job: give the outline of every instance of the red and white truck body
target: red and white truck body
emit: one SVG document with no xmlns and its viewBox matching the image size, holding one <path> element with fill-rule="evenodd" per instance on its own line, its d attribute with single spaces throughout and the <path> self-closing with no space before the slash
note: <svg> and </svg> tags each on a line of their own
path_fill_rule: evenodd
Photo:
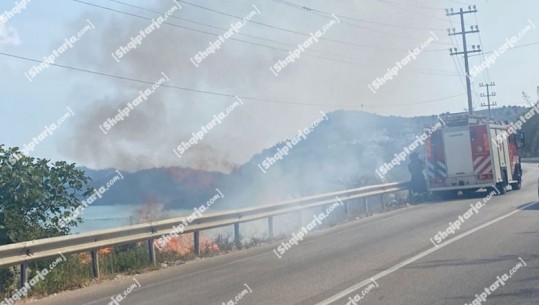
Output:
<svg viewBox="0 0 539 305">
<path fill-rule="evenodd" d="M 467 191 L 472 192 L 481 188 L 486 188 L 495 186 L 499 189 L 503 186 L 503 190 L 498 191 L 505 193 L 505 187 L 510 184 L 513 189 L 519 189 L 521 180 L 521 168 L 516 135 L 507 133 L 509 125 L 490 122 L 482 118 L 465 115 L 456 116 L 446 118 L 446 125 L 440 129 L 435 131 L 425 143 L 425 157 L 427 172 L 427 183 L 429 191 L 433 192 L 456 191 Z"/>
</svg>

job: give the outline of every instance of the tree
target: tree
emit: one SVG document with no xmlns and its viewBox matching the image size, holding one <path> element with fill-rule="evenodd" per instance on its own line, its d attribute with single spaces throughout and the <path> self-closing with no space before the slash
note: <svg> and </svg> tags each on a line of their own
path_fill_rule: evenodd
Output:
<svg viewBox="0 0 539 305">
<path fill-rule="evenodd" d="M 91 179 L 82 171 L 75 168 L 75 164 L 69 164 L 63 161 L 53 162 L 46 159 L 38 159 L 23 155 L 18 148 L 6 148 L 0 144 L 0 245 L 62 235 L 68 234 L 71 226 L 75 226 L 82 221 L 79 217 L 70 220 L 67 226 L 61 226 L 58 221 L 64 217 L 69 217 L 74 210 L 81 204 L 81 199 L 85 198 L 93 192 L 93 188 L 89 184 Z"/>
</svg>

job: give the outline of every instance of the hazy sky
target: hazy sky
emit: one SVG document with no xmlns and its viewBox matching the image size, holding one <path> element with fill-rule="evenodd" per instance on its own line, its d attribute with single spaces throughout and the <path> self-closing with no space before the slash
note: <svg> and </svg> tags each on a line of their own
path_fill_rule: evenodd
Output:
<svg viewBox="0 0 539 305">
<path fill-rule="evenodd" d="M 66 160 L 95 168 L 113 167 L 129 170 L 159 166 L 182 166 L 225 171 L 250 159 L 253 155 L 283 139 L 291 137 L 321 117 L 320 111 L 329 112 L 340 109 L 368 111 L 384 115 L 413 116 L 462 111 L 466 106 L 462 56 L 450 56 L 448 48 L 455 47 L 462 51 L 461 36 L 450 38 L 446 28 L 453 27 L 460 31 L 459 17 L 446 18 L 444 8 L 465 8 L 470 4 L 477 4 L 478 14 L 465 14 L 466 26 L 479 25 L 480 34 L 468 34 L 468 45 L 481 45 L 484 51 L 494 51 L 531 24 L 539 26 L 539 4 L 536 0 L 504 1 L 411 1 L 398 0 L 324 1 L 282 0 L 230 1 L 183 1 L 168 20 L 143 38 L 140 45 L 126 53 L 118 63 L 111 54 L 152 23 L 149 19 L 156 18 L 177 5 L 174 1 L 32 0 L 18 13 L 13 14 L 0 29 L 0 110 L 1 143 L 11 146 L 24 146 L 71 110 L 75 116 L 68 117 L 52 134 L 38 141 L 32 156 Z M 536 100 L 535 88 L 539 83 L 539 30 L 530 29 L 484 73 L 474 79 L 473 89 L 476 96 L 483 90 L 477 83 L 495 81 L 498 106 L 522 104 L 521 92 L 526 91 Z M 204 139 L 187 150 L 180 159 L 172 151 L 182 142 L 188 142 L 190 137 L 236 101 L 235 96 L 241 96 L 244 104 L 237 107 L 219 124 L 204 134 Z M 131 111 L 129 116 L 104 134 L 99 126 L 147 89 L 165 74 L 167 81 Z M 221 48 L 195 66 L 191 59 L 218 38 L 210 34 L 222 35 L 235 23 L 249 15 L 252 19 L 222 42 Z M 277 76 L 269 69 L 309 38 L 308 34 L 321 30 L 333 20 L 337 20 L 292 63 L 284 66 Z M 79 39 L 55 58 L 55 63 L 66 67 L 51 66 L 29 77 L 30 69 L 40 64 L 27 59 L 42 60 L 63 45 L 65 40 L 92 24 Z M 367 86 L 407 57 L 409 51 L 424 45 L 424 51 L 398 69 L 398 74 L 374 91 Z M 17 4 L 12 1 L 1 1 L 0 12 L 13 11 Z M 471 67 L 482 64 L 483 56 L 477 55 L 470 58 Z M 474 101 L 478 107 L 482 101 L 477 97 Z"/>
</svg>

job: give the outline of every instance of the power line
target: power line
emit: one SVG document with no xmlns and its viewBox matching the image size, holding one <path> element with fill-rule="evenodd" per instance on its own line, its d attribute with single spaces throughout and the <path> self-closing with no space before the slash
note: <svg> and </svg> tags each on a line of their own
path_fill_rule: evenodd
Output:
<svg viewBox="0 0 539 305">
<path fill-rule="evenodd" d="M 483 75 L 484 82 L 486 83 L 488 82 L 487 79 L 491 80 L 490 79 L 489 69 L 485 69 Z M 482 39 L 481 34 L 482 33 L 478 32 L 480 45 L 483 46 L 484 46 Z M 480 54 L 483 60 L 485 61 L 486 59 L 484 52 L 480 52 Z M 474 14 L 475 19 L 476 23 L 477 25 L 478 23 L 477 14 Z"/>
<path fill-rule="evenodd" d="M 127 12 L 118 10 L 111 8 L 78 0 L 72 0 L 72 1 L 87 5 L 115 12 L 150 21 L 153 19 L 147 17 Z M 219 36 L 217 34 L 201 30 L 175 24 L 168 22 L 163 22 L 163 24 L 196 32 L 208 35 L 215 36 Z M 248 41 L 235 38 L 230 38 L 230 40 L 237 41 L 250 44 L 283 51 L 289 51 L 287 50 L 278 48 L 258 43 Z"/>
<path fill-rule="evenodd" d="M 336 104 L 334 105 L 318 103 L 310 103 L 294 101 L 245 96 L 241 96 L 227 93 L 205 90 L 196 89 L 173 85 L 161 84 L 160 87 L 164 87 L 184 91 L 232 98 L 239 97 L 248 100 L 253 100 L 261 102 L 307 106 L 332 107 L 358 107 L 358 104 Z M 53 63 L 49 63 L 50 66 L 58 67 L 75 71 L 87 73 L 115 79 L 139 83 L 141 84 L 154 85 L 155 82 L 148 81 L 122 76 L 110 74 L 102 72 Z M 0 55 L 36 63 L 42 63 L 41 60 L 34 59 L 17 55 L 1 52 Z M 456 95 L 442 98 L 420 102 L 418 103 L 431 103 L 449 99 L 456 97 Z M 396 106 L 398 105 L 387 105 L 387 107 Z"/>
<path fill-rule="evenodd" d="M 485 84 L 486 83 L 488 82 L 487 78 L 488 79 L 490 80 L 490 76 L 489 69 L 485 69 L 482 73 L 482 76 Z M 480 101 L 480 97 L 484 97 L 482 93 L 479 95 L 475 87 L 473 87 L 474 92 L 476 101 Z M 478 32 L 480 46 L 484 45 L 482 40 L 481 33 L 482 32 Z M 483 50 L 480 50 L 482 51 L 478 53 L 485 61 L 485 56 L 483 52 Z M 477 25 L 478 23 L 477 15 L 475 12 L 474 16 L 476 23 Z M 490 105 L 489 107 L 489 120 L 490 118 Z M 483 106 L 482 102 L 480 105 Z"/>
<path fill-rule="evenodd" d="M 282 31 L 299 35 L 306 37 L 310 37 L 310 34 L 301 32 L 294 30 L 289 29 L 275 26 L 263 23 L 257 21 L 249 20 L 248 22 L 259 25 Z M 179 1 L 182 3 L 205 10 L 209 11 L 234 18 L 243 20 L 243 18 L 239 16 L 216 10 L 206 7 L 191 3 L 184 1 Z M 319 38 L 319 40 L 323 40 L 330 41 L 336 43 L 345 44 L 363 47 L 367 47 L 364 45 L 360 45 L 355 43 L 342 41 L 328 38 Z"/>
<path fill-rule="evenodd" d="M 466 86 L 462 77 L 463 74 L 464 76 L 464 73 L 462 73 L 462 69 L 460 65 L 460 61 L 458 57 L 457 56 L 456 60 L 454 56 L 451 56 L 452 59 L 458 73 L 460 82 L 464 89 L 466 89 Z M 452 36 L 449 36 L 453 45 L 451 46 L 454 48 L 459 46 L 457 41 L 455 40 L 457 39 Z M 450 21 L 451 28 L 453 28 L 453 24 L 451 18 L 449 18 L 449 23 Z M 458 64 L 457 62 L 458 60 Z"/>
<path fill-rule="evenodd" d="M 463 67 L 462 68 L 463 65 L 460 58 L 458 57 L 455 59 L 456 56 L 452 56 L 455 65 L 459 74 L 459 79 L 460 77 L 461 84 L 466 91 L 466 85 L 464 81 L 462 76 L 467 77 Z M 472 101 L 474 109 L 475 109 L 479 108 L 477 102 L 479 99 L 479 94 L 476 89 L 476 88 L 472 86 L 471 90 L 472 90 L 475 97 L 475 100 Z M 453 39 L 454 35 L 450 35 L 452 43 L 453 43 L 453 49 L 455 49 L 455 47 L 459 47 L 459 45 L 457 39 Z M 451 18 L 449 18 L 451 29 L 454 30 L 453 24 Z M 467 56 L 472 58 L 472 55 Z"/>
<path fill-rule="evenodd" d="M 453 35 L 453 36 L 460 35 L 462 36 L 463 46 L 463 51 L 458 51 L 455 47 L 451 51 L 451 55 L 464 55 L 465 64 L 466 80 L 468 100 L 468 110 L 469 114 L 473 114 L 473 105 L 471 91 L 471 80 L 469 70 L 469 63 L 468 54 L 473 53 L 481 52 L 480 47 L 476 48 L 475 44 L 472 46 L 472 50 L 468 50 L 468 47 L 466 37 L 467 34 L 478 33 L 479 31 L 478 26 L 472 26 L 470 31 L 466 31 L 465 29 L 464 14 L 468 14 L 477 12 L 476 8 L 474 5 L 473 8 L 471 6 L 466 12 L 461 8 L 458 12 L 454 12 L 453 9 L 446 11 L 447 16 L 459 15 L 461 23 L 461 32 L 455 32 L 455 29 L 448 31 L 450 36 Z"/>
<path fill-rule="evenodd" d="M 183 17 L 180 17 L 171 15 L 169 18 L 180 20 L 191 23 L 208 27 L 213 29 L 217 29 L 223 31 L 227 31 L 228 29 L 208 24 L 194 20 Z M 283 45 L 290 46 L 294 46 L 296 45 L 286 43 L 279 41 L 261 37 L 260 36 L 252 35 L 245 33 L 236 33 L 236 35 L 244 36 L 265 41 Z M 161 14 L 162 12 L 135 5 L 128 3 L 116 0 L 109 0 L 109 1 L 134 8 L 149 12 L 156 14 Z M 310 50 L 315 51 L 319 51 L 311 48 Z"/>
<path fill-rule="evenodd" d="M 266 38 L 258 36 L 245 33 L 236 33 L 239 35 L 261 40 L 265 41 L 279 44 L 287 46 L 297 47 L 297 44 L 286 43 L 284 42 Z M 228 31 L 228 29 L 196 21 L 182 17 L 174 16 L 168 16 L 171 18 L 185 21 L 219 30 L 224 31 Z M 149 12 L 156 14 L 161 14 L 162 12 L 131 4 L 116 0 L 108 0 L 113 2 L 134 8 Z M 389 51 L 401 52 L 405 52 L 405 50 L 371 47 L 374 48 Z M 315 49 L 313 48 L 309 48 L 309 51 L 312 51 L 329 54 L 324 51 Z M 85 2 L 77 1 L 77 2 L 86 4 L 91 5 Z M 100 8 L 109 9 L 109 8 L 98 6 Z M 217 35 L 212 33 L 213 36 Z M 113 10 L 117 12 L 119 10 Z M 369 47 L 368 45 L 364 47 Z"/>
<path fill-rule="evenodd" d="M 355 47 L 366 48 L 385 51 L 390 51 L 407 52 L 407 50 L 401 50 L 374 46 L 343 41 L 326 38 L 319 38 L 319 40 L 324 40 L 336 43 L 354 46 Z M 138 18 L 151 21 L 151 18 L 111 8 L 79 0 L 71 0 L 79 3 L 86 5 L 95 7 Z M 179 25 L 168 22 L 163 22 L 163 24 L 180 28 L 196 32 L 213 36 L 217 37 L 220 35 L 213 33 L 209 32 L 184 26 Z M 238 41 L 249 44 L 254 45 L 265 47 L 276 50 L 284 51 L 288 52 L 289 50 L 282 49 L 262 44 L 239 39 L 235 38 L 229 38 L 229 40 Z M 311 37 L 310 34 L 289 30 L 283 29 L 283 30 L 307 37 Z M 250 22 L 257 23 L 251 20 Z M 239 17 L 234 17 L 235 18 L 241 18 Z"/>
<path fill-rule="evenodd" d="M 366 21 L 362 21 L 358 19 L 336 14 L 333 14 L 329 12 L 319 10 L 308 7 L 298 5 L 287 1 L 281 0 L 272 0 L 275 2 L 297 9 L 307 13 L 313 14 L 324 17 L 330 18 L 334 15 L 342 19 L 352 19 L 360 22 L 364 22 L 373 23 Z M 341 21 L 342 24 L 346 24 L 350 26 L 364 30 L 375 32 L 385 35 L 404 39 L 409 40 L 421 41 L 422 40 L 406 36 L 398 35 L 370 28 L 364 26 L 349 22 L 345 21 Z M 403 28 L 408 28 L 404 27 L 382 23 L 377 23 L 377 25 L 382 25 Z M 446 44 L 448 43 L 436 42 L 434 43 L 441 44 Z M 426 29 L 424 28 L 413 28 L 414 30 L 421 29 Z"/>
<path fill-rule="evenodd" d="M 442 28 L 429 28 L 415 27 L 403 25 L 385 23 L 381 22 L 377 22 L 368 20 L 351 17 L 339 14 L 334 14 L 341 19 L 345 19 L 354 21 L 364 23 L 372 24 L 378 26 L 383 26 L 402 29 L 419 30 L 442 30 Z M 332 13 L 304 6 L 287 1 L 283 0 L 272 0 L 274 1 L 294 8 L 306 12 L 312 13 L 316 13 L 321 16 L 327 17 L 332 15 Z M 349 23 L 345 22 L 347 24 L 357 26 L 357 25 L 353 23 Z M 365 28 L 369 30 L 375 31 L 374 29 Z M 386 34 L 388 33 L 382 32 Z"/>
<path fill-rule="evenodd" d="M 208 24 L 190 19 L 184 17 L 180 17 L 171 15 L 169 18 L 180 20 L 196 24 L 223 31 L 228 31 L 228 29 Z M 286 46 L 290 46 L 297 47 L 297 45 L 262 37 L 245 33 L 236 33 L 236 35 L 244 36 L 265 41 L 283 45 Z M 149 12 L 156 14 L 161 14 L 162 12 L 139 6 L 131 4 L 116 0 L 108 0 L 113 2 L 134 8 Z M 315 49 L 313 48 L 309 48 L 310 51 L 314 51 L 324 53 L 324 51 Z"/>
<path fill-rule="evenodd" d="M 451 56 L 452 59 L 457 71 L 459 75 L 459 79 L 464 90 L 466 90 L 466 85 L 463 76 L 466 77 L 466 73 L 462 70 L 464 70 L 461 66 L 461 62 L 459 57 L 453 56 Z M 457 39 L 453 37 L 455 36 L 450 35 L 451 41 L 453 45 L 452 48 L 453 50 L 455 47 L 459 47 L 459 45 Z M 452 20 L 449 18 L 451 29 L 454 29 Z M 450 51 L 451 53 L 451 48 Z M 474 106 L 475 108 L 475 103 Z"/>
<path fill-rule="evenodd" d="M 505 51 L 508 51 L 513 49 L 517 49 L 532 46 L 539 45 L 539 42 L 533 42 L 535 43 L 523 44 L 525 45 L 516 46 L 509 48 Z M 481 53 L 486 54 L 490 54 L 495 52 L 496 51 L 492 51 L 484 52 L 484 51 Z M 479 54 L 475 55 L 471 55 L 470 57 L 476 56 L 480 56 L 482 54 Z"/>
<path fill-rule="evenodd" d="M 379 26 L 383 26 L 402 29 L 425 30 L 423 29 L 432 30 L 443 30 L 443 28 L 431 28 L 415 27 L 404 25 L 398 25 L 378 22 L 362 19 L 355 17 L 351 17 L 340 14 L 335 14 L 340 18 L 358 22 L 371 24 Z M 312 11 L 325 14 L 331 15 L 331 13 L 324 11 L 318 10 L 311 7 L 307 7 L 296 4 L 288 1 L 282 0 L 272 0 L 298 9 L 308 11 Z"/>
<path fill-rule="evenodd" d="M 196 4 L 191 3 L 183 0 L 178 0 L 182 3 L 219 14 L 243 20 L 243 18 L 232 14 L 220 11 L 210 8 Z M 248 20 L 248 22 L 264 26 L 283 31 L 300 35 L 305 36 L 310 36 L 310 34 L 305 33 L 281 27 L 279 27 L 256 21 L 252 20 Z M 324 40 L 333 42 L 338 43 L 350 44 L 354 45 L 354 43 L 349 42 L 345 42 L 338 40 L 327 38 L 319 38 L 320 40 Z M 396 35 L 368 28 L 363 29 L 374 31 L 383 34 L 389 35 L 395 37 Z M 413 39 L 413 38 L 401 36 L 397 37 L 408 39 Z M 445 44 L 439 42 L 437 44 Z M 357 26 L 359 25 L 354 25 Z"/>
<path fill-rule="evenodd" d="M 305 56 L 310 57 L 327 60 L 334 62 L 349 64 L 362 67 L 375 68 L 379 68 L 372 65 L 361 63 L 354 61 L 355 59 L 350 60 L 345 58 L 334 58 L 326 56 L 316 55 L 307 53 L 303 53 Z M 150 21 L 152 20 L 151 18 L 115 9 L 89 3 L 79 0 L 72 0 L 83 4 L 107 10 Z M 259 43 L 252 42 L 240 39 L 234 38 L 228 38 L 231 40 L 245 43 L 256 46 L 263 47 L 284 52 L 288 54 L 290 50 L 271 46 Z M 421 74 L 433 75 L 450 76 L 457 76 L 448 71 L 442 71 L 424 72 L 419 69 L 409 69 L 409 72 Z M 208 32 L 179 25 L 168 22 L 162 22 L 164 24 L 175 27 L 193 31 L 204 34 L 218 37 L 219 35 L 214 33 Z M 118 2 L 120 1 L 111 0 L 110 1 Z M 143 9 L 145 8 L 138 7 L 137 8 Z"/>
<path fill-rule="evenodd" d="M 74 1 L 83 4 L 99 8 L 134 17 L 150 21 L 153 19 L 147 17 L 127 12 L 115 9 L 94 4 L 86 2 L 79 0 L 72 0 Z M 245 43 L 256 46 L 263 47 L 284 52 L 288 53 L 289 51 L 288 49 L 284 49 L 262 44 L 235 38 L 229 38 L 229 40 Z M 186 30 L 192 31 L 216 37 L 220 35 L 214 33 L 192 28 L 179 25 L 168 22 L 163 22 L 163 24 L 179 28 Z M 303 54 L 306 56 L 330 60 L 335 61 L 340 61 L 335 59 L 327 57 L 314 55 L 306 53 Z M 373 47 L 371 47 L 377 49 L 379 48 Z M 365 47 L 370 47 L 368 46 L 362 46 Z M 386 50 L 390 49 L 384 48 Z"/>
</svg>

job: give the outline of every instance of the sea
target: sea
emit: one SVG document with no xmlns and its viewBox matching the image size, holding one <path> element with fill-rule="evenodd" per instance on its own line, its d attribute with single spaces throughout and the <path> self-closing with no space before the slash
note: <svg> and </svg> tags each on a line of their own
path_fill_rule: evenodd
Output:
<svg viewBox="0 0 539 305">
<path fill-rule="evenodd" d="M 144 207 L 141 205 L 91 205 L 84 210 L 81 216 L 83 222 L 72 228 L 70 233 L 80 233 L 132 225 L 141 223 L 140 209 Z M 177 210 L 168 210 L 159 212 L 159 219 L 164 219 L 193 214 L 193 210 L 181 209 Z"/>
</svg>

